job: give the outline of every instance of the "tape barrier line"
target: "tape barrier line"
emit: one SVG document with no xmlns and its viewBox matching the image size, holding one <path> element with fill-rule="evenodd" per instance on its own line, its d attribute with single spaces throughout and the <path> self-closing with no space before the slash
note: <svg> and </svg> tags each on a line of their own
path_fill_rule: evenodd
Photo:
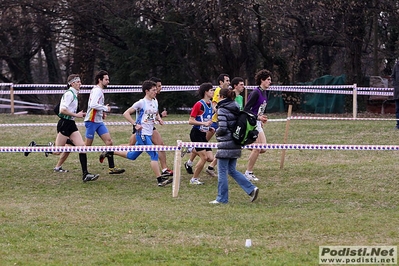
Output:
<svg viewBox="0 0 399 266">
<path fill-rule="evenodd" d="M 380 95 L 389 96 L 393 95 L 393 88 L 358 87 L 354 85 L 311 85 L 309 86 L 270 86 L 268 90 L 272 91 L 293 92 L 318 93 L 329 94 L 352 94 L 355 89 L 359 95 Z M 13 87 L 14 89 L 13 94 L 64 94 L 66 85 L 62 84 L 22 84 L 0 83 L 0 87 Z M 108 85 L 104 93 L 142 93 L 141 85 Z M 198 85 L 194 86 L 168 85 L 164 85 L 162 89 L 164 92 L 185 91 L 194 91 L 198 90 Z M 94 85 L 82 85 L 82 89 L 79 93 L 88 94 L 93 86 Z M 36 88 L 60 88 L 53 90 L 36 90 Z M 10 94 L 10 90 L 1 90 L 0 93 L 5 95 Z M 246 86 L 247 89 L 251 90 L 256 88 L 256 86 Z M 34 90 L 19 90 L 22 88 L 31 88 Z"/>
<path fill-rule="evenodd" d="M 342 120 L 361 121 L 395 121 L 398 119 L 394 118 L 359 118 L 341 117 L 317 117 L 299 116 L 292 116 L 288 119 L 295 120 Z"/>
<path fill-rule="evenodd" d="M 52 126 L 56 127 L 57 125 L 57 123 L 30 123 L 26 124 L 0 124 L 0 127 L 19 127 L 30 126 L 28 127 L 37 126 L 41 126 L 39 127 L 48 126 Z M 130 122 L 105 122 L 103 123 L 107 126 L 132 126 Z M 188 121 L 164 121 L 165 126 L 166 125 L 171 124 L 188 124 Z M 84 123 L 76 123 L 77 126 L 84 126 Z M 155 123 L 158 124 L 160 123 Z"/>
<path fill-rule="evenodd" d="M 345 145 L 323 144 L 250 144 L 252 145 L 247 145 L 242 148 L 247 149 L 271 149 L 278 150 L 282 149 L 287 150 L 399 150 L 399 146 L 393 145 Z M 181 142 L 182 147 L 190 147 L 213 148 L 217 148 L 217 143 L 212 143 L 190 142 Z"/>
<path fill-rule="evenodd" d="M 0 124 L 0 127 L 36 127 L 51 126 L 56 127 L 57 125 L 57 123 L 30 123 L 26 124 Z M 78 125 L 83 123 L 79 123 L 75 124 Z"/>
<path fill-rule="evenodd" d="M 10 153 L 11 152 L 89 152 L 118 151 L 174 151 L 179 150 L 183 147 L 193 148 L 197 147 L 202 148 L 217 148 L 217 143 L 187 142 L 181 142 L 181 146 L 144 145 L 122 146 L 59 146 L 13 147 L 0 147 L 0 152 Z M 242 147 L 245 149 L 250 149 L 287 150 L 336 150 L 359 151 L 399 151 L 399 146 L 395 145 L 345 145 L 323 144 L 252 144 Z"/>
<path fill-rule="evenodd" d="M 393 88 L 369 87 L 356 87 L 353 85 L 310 85 L 302 86 L 298 85 L 290 86 L 285 86 L 273 85 L 269 88 L 278 90 L 279 89 L 290 88 L 288 89 L 308 88 L 315 89 L 319 88 L 336 89 L 346 89 L 353 90 L 355 87 L 358 91 L 365 90 L 370 90 L 375 91 L 380 90 L 389 91 L 393 91 Z M 22 84 L 4 83 L 0 83 L 0 87 L 7 87 L 12 86 L 15 88 L 64 88 L 67 86 L 64 84 Z M 197 90 L 200 85 L 163 85 L 162 89 L 169 90 L 173 89 L 180 90 L 188 90 L 193 89 Z M 141 85 L 108 85 L 106 89 L 118 88 L 140 90 L 141 93 Z M 83 84 L 81 88 L 92 88 L 94 85 L 87 85 Z M 246 86 L 247 89 L 254 89 L 258 86 L 253 86 L 249 85 L 251 86 Z"/>
<path fill-rule="evenodd" d="M 40 127 L 49 126 L 56 127 L 58 123 L 30 123 L 24 124 L 18 123 L 20 124 L 0 124 L 0 127 Z M 107 126 L 132 126 L 130 122 L 105 122 L 103 123 Z M 164 121 L 164 125 L 171 125 L 184 124 L 188 124 L 188 121 Z M 269 119 L 268 122 L 283 122 L 287 121 L 287 119 Z M 84 123 L 76 123 L 77 126 L 84 126 Z M 155 124 L 160 124 L 158 123 L 157 123 Z"/>
<path fill-rule="evenodd" d="M 377 151 L 386 150 L 399 150 L 399 146 L 391 145 L 338 145 L 318 144 L 269 144 L 265 145 L 250 145 L 244 146 L 244 148 L 261 149 L 276 149 L 299 150 L 350 150 L 354 151 L 359 150 L 373 150 Z"/>
<path fill-rule="evenodd" d="M 181 149 L 181 147 L 175 146 L 151 145 L 134 145 L 132 146 L 46 146 L 12 147 L 0 147 L 0 152 L 92 152 L 115 151 L 125 152 L 131 151 L 176 151 L 177 149 Z"/>
<path fill-rule="evenodd" d="M 280 119 L 268 119 L 268 122 L 285 122 L 288 120 L 341 120 L 362 121 L 396 121 L 396 118 L 362 118 L 328 117 L 319 117 L 297 116 L 291 116 L 291 117 Z M 20 124 L 0 124 L 0 127 L 36 127 L 51 126 L 56 127 L 58 123 L 30 123 L 24 124 L 18 123 Z M 103 122 L 107 126 L 133 126 L 128 122 Z M 188 124 L 188 121 L 164 121 L 165 125 Z M 76 123 L 77 126 L 84 126 L 84 123 Z M 158 124 L 160 123 L 155 123 Z"/>
<path fill-rule="evenodd" d="M 279 149 L 300 150 L 399 150 L 399 146 L 391 145 L 340 145 L 318 144 L 250 144 L 252 145 L 247 145 L 242 148 L 247 149 Z M 217 148 L 217 143 L 211 143 L 189 142 L 182 142 L 182 147 L 190 147 L 213 148 Z"/>
</svg>

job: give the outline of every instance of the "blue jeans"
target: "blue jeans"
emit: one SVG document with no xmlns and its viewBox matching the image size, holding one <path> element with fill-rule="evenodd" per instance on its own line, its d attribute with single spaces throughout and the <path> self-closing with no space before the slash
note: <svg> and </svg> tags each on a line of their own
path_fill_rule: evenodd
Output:
<svg viewBox="0 0 399 266">
<path fill-rule="evenodd" d="M 236 169 L 237 159 L 221 159 L 217 158 L 218 170 L 218 194 L 216 200 L 222 203 L 228 203 L 228 174 L 233 178 L 248 195 L 256 188 L 250 181 L 249 182 L 243 174 Z"/>
</svg>

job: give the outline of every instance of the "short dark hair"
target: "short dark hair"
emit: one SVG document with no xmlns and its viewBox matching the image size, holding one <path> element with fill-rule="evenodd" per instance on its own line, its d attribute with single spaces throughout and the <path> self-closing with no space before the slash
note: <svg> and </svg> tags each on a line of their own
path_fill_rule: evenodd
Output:
<svg viewBox="0 0 399 266">
<path fill-rule="evenodd" d="M 103 80 L 103 79 L 105 75 L 109 75 L 107 71 L 103 70 L 100 70 L 96 75 L 94 81 L 95 84 L 98 84 L 99 82 L 99 80 Z"/>
<path fill-rule="evenodd" d="M 151 76 L 150 81 L 156 82 L 154 83 L 161 82 L 161 79 L 156 77 L 152 77 Z"/>
<path fill-rule="evenodd" d="M 244 79 L 240 77 L 234 77 L 231 81 L 230 86 L 231 84 L 231 86 L 233 90 L 235 85 L 236 87 L 240 82 L 244 82 Z"/>
<path fill-rule="evenodd" d="M 227 74 L 220 74 L 218 77 L 217 82 L 218 80 L 218 84 L 220 84 L 220 80 L 222 82 L 224 82 L 225 77 L 228 77 L 229 79 L 229 75 Z"/>
<path fill-rule="evenodd" d="M 150 80 L 147 80 L 143 82 L 142 86 L 142 90 L 145 94 L 145 92 L 151 90 L 151 88 L 156 87 L 156 83 Z"/>
<path fill-rule="evenodd" d="M 267 78 L 271 77 L 271 72 L 265 69 L 261 69 L 263 70 L 258 71 L 255 76 L 256 85 L 260 86 L 259 85 L 261 84 L 262 80 L 266 80 Z"/>
<path fill-rule="evenodd" d="M 198 92 L 198 96 L 199 94 L 200 98 L 203 98 L 205 94 L 205 92 L 211 90 L 209 89 L 213 89 L 213 87 L 212 83 L 202 83 L 199 88 Z"/>
</svg>

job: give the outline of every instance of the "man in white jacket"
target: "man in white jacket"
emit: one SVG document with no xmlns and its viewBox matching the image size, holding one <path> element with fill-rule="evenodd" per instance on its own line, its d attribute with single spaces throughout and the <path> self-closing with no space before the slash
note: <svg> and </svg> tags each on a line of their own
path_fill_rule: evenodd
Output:
<svg viewBox="0 0 399 266">
<path fill-rule="evenodd" d="M 106 116 L 106 112 L 109 112 L 111 108 L 108 104 L 104 106 L 104 96 L 103 89 L 105 89 L 109 83 L 109 76 L 107 71 L 100 70 L 95 77 L 95 82 L 96 84 L 91 91 L 88 103 L 88 107 L 85 119 L 85 125 L 86 129 L 85 138 L 86 136 L 85 145 L 87 146 L 91 146 L 93 142 L 95 134 L 96 132 L 98 134 L 105 144 L 107 146 L 112 146 L 113 144 L 110 134 L 108 130 L 103 121 Z M 109 170 L 109 174 L 120 174 L 126 171 L 124 169 L 115 167 L 113 152 L 109 152 L 107 157 L 108 159 Z M 103 162 L 104 158 L 102 158 L 101 163 Z"/>
</svg>

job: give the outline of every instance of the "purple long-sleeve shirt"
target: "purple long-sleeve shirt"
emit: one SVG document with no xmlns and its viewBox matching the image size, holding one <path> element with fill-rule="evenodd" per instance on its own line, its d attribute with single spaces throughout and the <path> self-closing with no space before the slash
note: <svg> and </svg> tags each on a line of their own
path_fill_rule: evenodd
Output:
<svg viewBox="0 0 399 266">
<path fill-rule="evenodd" d="M 262 115 L 265 113 L 268 100 L 267 95 L 267 91 L 263 90 L 259 87 L 258 87 L 252 91 L 248 96 L 248 100 L 244 108 L 244 111 L 250 112 L 255 115 Z"/>
</svg>

